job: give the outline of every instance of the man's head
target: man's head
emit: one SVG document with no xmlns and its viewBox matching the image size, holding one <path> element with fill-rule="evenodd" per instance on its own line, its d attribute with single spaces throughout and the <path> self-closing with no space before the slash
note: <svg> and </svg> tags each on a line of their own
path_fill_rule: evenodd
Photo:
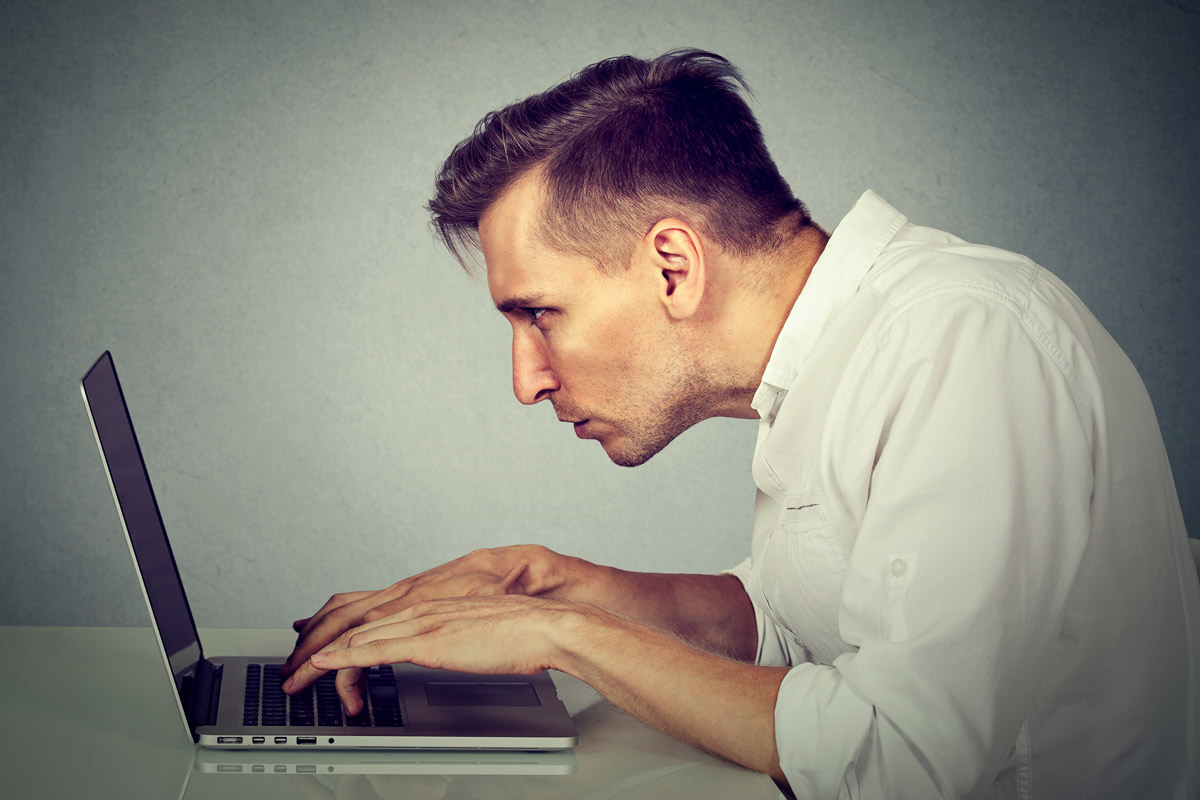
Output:
<svg viewBox="0 0 1200 800">
<path fill-rule="evenodd" d="M 623 57 L 598 63 L 551 90 L 488 115 L 443 164 L 430 210 L 444 241 L 464 266 L 467 249 L 482 249 L 493 300 L 513 326 L 513 392 L 526 404 L 550 398 L 560 419 L 574 423 L 578 436 L 598 439 L 614 463 L 631 466 L 642 463 L 697 421 L 716 415 L 743 415 L 765 364 L 759 332 L 773 341 L 781 320 L 749 321 L 730 312 L 730 297 L 765 288 L 760 265 L 786 260 L 763 257 L 781 250 L 811 223 L 768 156 L 759 128 L 737 90 L 742 78 L 728 62 L 707 52 L 677 51 L 651 61 Z"/>
<path fill-rule="evenodd" d="M 585 255 L 605 269 L 624 268 L 627 251 L 660 218 L 685 214 L 711 242 L 745 257 L 778 245 L 780 222 L 793 217 L 798 228 L 809 221 L 806 212 L 779 173 L 766 148 L 757 122 L 739 92 L 746 84 L 734 66 L 716 54 L 684 48 L 649 61 L 626 55 L 595 63 L 560 85 L 484 116 L 472 136 L 457 145 L 437 175 L 435 196 L 429 204 L 435 227 L 452 253 L 465 265 L 468 252 L 478 246 L 478 222 L 485 212 L 515 180 L 536 168 L 542 172 L 547 188 L 539 232 L 546 243 L 564 252 Z"/>
</svg>

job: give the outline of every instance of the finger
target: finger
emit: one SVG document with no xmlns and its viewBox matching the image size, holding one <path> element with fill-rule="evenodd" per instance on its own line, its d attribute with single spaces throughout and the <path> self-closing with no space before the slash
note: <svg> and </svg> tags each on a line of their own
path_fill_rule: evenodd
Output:
<svg viewBox="0 0 1200 800">
<path fill-rule="evenodd" d="M 313 655 L 310 661 L 313 669 L 323 671 L 356 667 L 368 667 L 408 661 L 407 657 L 410 646 L 406 639 L 415 633 L 419 633 L 409 621 L 379 625 L 373 629 L 356 631 L 352 638 L 348 639 L 345 647 L 329 648 Z"/>
<path fill-rule="evenodd" d="M 362 620 L 356 629 L 369 629 L 396 619 L 405 619 L 421 614 L 420 610 L 438 600 L 423 600 L 417 591 L 411 591 L 403 595 L 377 605 L 363 614 Z"/>
<path fill-rule="evenodd" d="M 387 636 L 412 636 L 427 632 L 441 624 L 457 619 L 474 619 L 505 612 L 515 598 L 527 604 L 531 599 L 524 596 L 496 595 L 482 600 L 480 596 L 442 598 L 410 603 L 410 596 L 378 607 L 365 615 L 365 621 L 350 632 L 351 638 L 344 646 L 359 645 L 381 637 L 380 628 L 387 628 Z M 389 613 L 382 613 L 393 608 L 398 609 Z M 408 625 L 401 629 L 400 624 Z"/>
<path fill-rule="evenodd" d="M 283 684 L 282 689 L 285 694 L 295 694 L 314 684 L 322 676 L 329 670 L 315 667 L 310 659 L 303 662 L 297 667 L 295 671 Z"/>
<path fill-rule="evenodd" d="M 306 632 L 302 632 L 293 651 L 286 660 L 282 668 L 283 675 L 289 675 L 308 659 L 311 654 L 323 648 L 343 633 L 359 624 L 363 613 L 374 606 L 377 592 L 355 592 L 341 597 L 355 597 L 353 601 L 336 607 L 324 613 L 314 626 L 312 619 L 305 627 Z"/>
<path fill-rule="evenodd" d="M 314 614 L 310 617 L 296 622 L 302 623 L 299 632 L 301 637 L 305 636 L 313 627 L 320 623 L 325 616 L 336 609 L 376 593 L 375 591 L 367 590 L 335 594 Z"/>
<path fill-rule="evenodd" d="M 362 669 L 354 668 L 349 668 L 338 671 L 335 681 L 335 686 L 339 697 L 348 716 L 355 716 L 362 712 L 364 707 L 363 694 L 366 673 Z"/>
<path fill-rule="evenodd" d="M 312 658 L 314 669 L 319 669 L 322 673 L 333 670 L 344 670 L 355 667 L 366 668 L 378 665 L 405 662 L 402 645 L 395 639 L 378 639 L 360 645 L 317 653 Z"/>
</svg>

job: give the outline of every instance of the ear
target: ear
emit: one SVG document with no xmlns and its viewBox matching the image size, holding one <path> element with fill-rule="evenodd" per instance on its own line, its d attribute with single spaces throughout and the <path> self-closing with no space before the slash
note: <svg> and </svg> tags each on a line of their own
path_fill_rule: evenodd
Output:
<svg viewBox="0 0 1200 800">
<path fill-rule="evenodd" d="M 697 312 L 704 294 L 706 283 L 706 268 L 703 243 L 699 235 L 693 227 L 679 219 L 667 218 L 655 224 L 644 240 L 645 250 L 656 273 L 659 300 L 674 319 L 685 319 Z"/>
</svg>

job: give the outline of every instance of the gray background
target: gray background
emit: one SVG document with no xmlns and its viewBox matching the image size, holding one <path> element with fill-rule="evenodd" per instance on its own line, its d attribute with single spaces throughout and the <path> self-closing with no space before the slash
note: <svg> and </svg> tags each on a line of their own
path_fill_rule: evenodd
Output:
<svg viewBox="0 0 1200 800">
<path fill-rule="evenodd" d="M 863 190 L 871 187 L 917 222 L 1025 253 L 1068 280 L 1119 340 L 1141 372 L 1157 407 L 1190 530 L 1200 531 L 1194 399 L 1197 393 L 1197 64 L 1200 42 L 1196 2 L 1014 2 L 810 0 L 806 2 L 206 2 L 5 3 L 0 15 L 0 400 L 1 624 L 143 624 L 146 619 L 77 388 L 77 379 L 104 348 L 114 352 L 198 620 L 212 626 L 284 626 L 338 590 L 377 587 L 476 547 L 531 540 L 607 563 L 647 570 L 713 571 L 738 562 L 749 548 L 754 422 L 720 420 L 697 427 L 641 469 L 614 468 L 594 442 L 578 443 L 546 405 L 525 409 L 511 396 L 508 329 L 479 281 L 468 279 L 432 239 L 422 208 L 439 162 L 486 111 L 556 83 L 589 62 L 625 52 L 649 56 L 683 44 L 716 50 L 741 66 L 757 94 L 753 103 L 782 171 L 821 223 L 834 226 Z"/>
</svg>

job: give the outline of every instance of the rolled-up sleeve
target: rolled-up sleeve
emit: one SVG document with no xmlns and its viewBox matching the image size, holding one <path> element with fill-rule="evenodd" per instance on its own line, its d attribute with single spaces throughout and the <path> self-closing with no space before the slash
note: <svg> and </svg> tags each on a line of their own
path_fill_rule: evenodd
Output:
<svg viewBox="0 0 1200 800">
<path fill-rule="evenodd" d="M 791 666 L 806 659 L 799 658 L 791 651 L 784 633 L 762 610 L 757 603 L 752 602 L 757 633 L 757 643 L 755 663 L 764 666 Z M 748 583 L 753 559 L 748 558 L 736 566 L 720 573 L 732 575 L 741 581 L 743 588 L 749 594 Z"/>
</svg>

